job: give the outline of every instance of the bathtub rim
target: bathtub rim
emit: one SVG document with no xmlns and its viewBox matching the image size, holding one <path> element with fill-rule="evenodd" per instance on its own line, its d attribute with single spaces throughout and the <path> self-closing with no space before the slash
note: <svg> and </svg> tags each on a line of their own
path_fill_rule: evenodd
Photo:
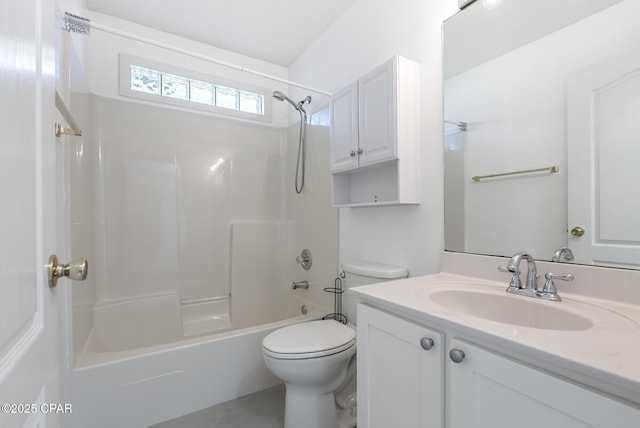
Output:
<svg viewBox="0 0 640 428">
<path fill-rule="evenodd" d="M 289 325 L 302 322 L 320 319 L 331 312 L 325 308 L 314 306 L 307 313 L 264 324 L 219 332 L 181 339 L 176 341 L 160 344 L 141 347 L 127 350 L 95 352 L 86 350 L 89 341 L 85 344 L 85 348 L 74 362 L 72 370 L 76 371 L 89 370 L 96 367 L 105 366 L 132 359 L 143 358 L 147 355 L 168 352 L 193 346 L 202 343 L 221 340 L 246 334 L 267 330 L 274 330 Z M 310 303 L 304 303 L 309 307 Z"/>
</svg>

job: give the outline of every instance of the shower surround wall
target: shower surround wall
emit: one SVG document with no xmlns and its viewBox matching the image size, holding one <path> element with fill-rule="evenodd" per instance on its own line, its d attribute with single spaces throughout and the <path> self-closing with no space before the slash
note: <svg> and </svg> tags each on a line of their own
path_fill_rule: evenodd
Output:
<svg viewBox="0 0 640 428">
<path fill-rule="evenodd" d="M 185 329 L 195 334 L 226 327 L 223 321 L 216 325 L 211 324 L 211 317 L 228 315 L 228 311 L 216 312 L 217 300 L 229 299 L 233 279 L 241 293 L 251 282 L 282 286 L 271 295 L 286 291 L 286 279 L 292 276 L 285 269 L 285 260 L 294 260 L 291 238 L 292 221 L 283 221 L 282 159 L 281 155 L 284 132 L 281 128 L 258 125 L 130 102 L 93 97 L 94 132 L 97 137 L 98 172 L 93 187 L 95 194 L 95 260 L 93 272 L 96 284 L 96 305 L 93 323 L 109 322 L 110 305 L 120 304 L 118 311 L 135 312 L 135 305 L 129 308 L 123 302 L 144 300 L 149 312 L 135 324 L 177 325 L 166 320 L 192 313 L 210 326 L 187 325 L 190 321 L 185 318 Z M 166 340 L 175 339 L 165 328 Z"/>
<path fill-rule="evenodd" d="M 92 212 L 84 204 L 72 203 L 79 215 L 74 220 L 73 246 L 93 249 L 93 287 L 73 289 L 76 354 L 70 390 L 74 408 L 71 427 L 147 426 L 264 389 L 282 382 L 267 372 L 260 349 L 261 339 L 276 328 L 328 314 L 332 296 L 322 292 L 323 275 L 335 276 L 336 230 L 328 228 L 335 223 L 336 212 L 331 217 L 326 178 L 311 173 L 309 193 L 295 204 L 286 201 L 288 193 L 293 192 L 291 157 L 297 146 L 286 140 L 296 125 L 286 128 L 254 124 L 127 101 L 87 95 L 84 105 L 93 121 L 93 131 L 86 134 L 91 150 L 76 145 L 71 170 L 73 186 L 95 206 Z M 314 290 L 291 290 L 290 281 L 304 271 L 293 262 L 298 251 L 298 234 L 305 240 L 314 238 L 314 268 L 306 274 Z M 309 126 L 311 165 L 326 158 L 326 126 Z M 319 309 L 310 297 L 314 291 L 324 299 L 325 309 Z M 307 316 L 298 316 L 303 302 L 310 309 Z M 93 168 L 84 168 L 91 161 Z"/>
<path fill-rule="evenodd" d="M 178 333 L 168 326 L 170 318 L 176 326 L 180 309 L 185 311 L 183 330 L 197 335 L 225 325 L 224 319 L 216 326 L 203 320 L 229 293 L 256 297 L 258 283 L 287 288 L 292 280 L 309 280 L 312 286 L 309 290 L 296 290 L 296 295 L 328 310 L 333 300 L 321 289 L 332 284 L 337 271 L 337 210 L 330 208 L 330 177 L 327 172 L 328 140 L 327 108 L 314 102 L 309 106 L 307 190 L 302 196 L 293 192 L 298 122 L 288 116 L 291 110 L 285 103 L 273 102 L 273 125 L 259 124 L 129 99 L 119 95 L 118 58 L 122 52 L 224 79 L 286 92 L 286 85 L 212 64 L 207 61 L 97 30 L 88 39 L 84 64 L 91 95 L 77 102 L 84 112 L 85 137 L 75 140 L 71 155 L 71 193 L 74 254 L 88 255 L 92 267 L 90 281 L 73 287 L 73 344 L 76 357 L 81 353 L 95 324 L 112 322 L 122 315 L 136 318 L 135 304 L 145 304 L 150 318 L 136 320 L 141 324 L 158 322 L 168 337 Z M 149 39 L 244 66 L 287 79 L 288 69 L 100 14 L 88 13 L 91 20 Z M 306 272 L 294 263 L 295 257 L 306 246 L 314 253 L 314 268 Z M 249 308 L 244 304 L 230 308 L 232 312 L 249 314 L 269 320 L 269 308 Z M 263 298 L 277 299 L 278 291 L 263 289 Z M 127 328 L 133 343 L 140 334 Z M 164 341 L 172 338 L 161 337 L 152 339 Z"/>
<path fill-rule="evenodd" d="M 235 219 L 252 219 L 277 220 L 282 218 L 281 161 L 280 156 L 282 133 L 278 128 L 271 128 L 119 101 L 100 99 L 98 104 L 103 200 L 102 232 L 106 270 L 97 276 L 105 281 L 99 285 L 98 300 L 113 300 L 166 291 L 178 291 L 183 301 L 228 295 L 229 226 Z"/>
</svg>

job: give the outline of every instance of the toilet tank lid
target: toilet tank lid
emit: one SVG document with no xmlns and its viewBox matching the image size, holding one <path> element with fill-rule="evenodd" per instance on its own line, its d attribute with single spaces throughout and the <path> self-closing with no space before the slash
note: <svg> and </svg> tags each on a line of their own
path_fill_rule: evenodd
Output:
<svg viewBox="0 0 640 428">
<path fill-rule="evenodd" d="M 355 261 L 343 261 L 341 264 L 342 270 L 348 273 L 364 276 L 376 278 L 392 279 L 399 278 L 403 278 L 408 276 L 408 269 L 405 267 L 383 264 L 379 263 L 357 260 Z"/>
</svg>

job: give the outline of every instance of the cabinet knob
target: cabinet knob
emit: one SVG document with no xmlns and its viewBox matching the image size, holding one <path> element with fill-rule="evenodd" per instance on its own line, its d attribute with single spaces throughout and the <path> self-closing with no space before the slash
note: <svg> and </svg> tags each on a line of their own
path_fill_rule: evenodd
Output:
<svg viewBox="0 0 640 428">
<path fill-rule="evenodd" d="M 420 340 L 420 346 L 425 350 L 430 350 L 434 345 L 434 341 L 432 338 L 428 337 L 422 337 Z"/>
<path fill-rule="evenodd" d="M 354 157 L 356 156 L 356 152 L 352 150 L 351 150 L 349 155 L 351 156 L 349 157 Z"/>
<path fill-rule="evenodd" d="M 363 149 L 362 148 L 358 148 L 357 152 L 360 156 L 363 152 Z"/>
<path fill-rule="evenodd" d="M 458 349 L 451 349 L 449 353 L 450 359 L 455 363 L 460 363 L 464 360 L 465 356 L 465 354 L 462 350 Z"/>
</svg>

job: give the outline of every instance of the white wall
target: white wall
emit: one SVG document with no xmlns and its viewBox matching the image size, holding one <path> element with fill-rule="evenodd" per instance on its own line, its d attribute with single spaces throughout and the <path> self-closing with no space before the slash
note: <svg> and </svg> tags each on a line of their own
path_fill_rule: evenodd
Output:
<svg viewBox="0 0 640 428">
<path fill-rule="evenodd" d="M 287 85 L 221 65 L 171 50 L 174 47 L 218 60 L 242 66 L 284 79 L 289 76 L 286 68 L 225 50 L 186 39 L 102 14 L 90 11 L 89 15 L 93 23 L 102 25 L 120 32 L 129 33 L 138 38 L 151 41 L 165 47 L 159 47 L 154 45 L 100 30 L 98 26 L 93 30 L 89 42 L 89 85 L 92 93 L 109 98 L 119 98 L 118 54 L 123 53 L 216 77 L 272 90 L 287 91 Z M 281 126 L 286 125 L 289 112 L 286 103 L 274 102 L 273 107 L 274 124 Z"/>
<path fill-rule="evenodd" d="M 336 21 L 290 68 L 290 79 L 332 92 L 336 92 L 397 53 L 421 64 L 421 111 L 422 203 L 418 206 L 356 208 L 340 208 L 339 252 L 341 260 L 360 259 L 407 266 L 411 275 L 429 274 L 439 271 L 443 239 L 442 97 L 441 68 L 441 22 L 457 10 L 455 1 L 402 0 L 391 2 L 384 0 L 359 0 Z"/>
</svg>

